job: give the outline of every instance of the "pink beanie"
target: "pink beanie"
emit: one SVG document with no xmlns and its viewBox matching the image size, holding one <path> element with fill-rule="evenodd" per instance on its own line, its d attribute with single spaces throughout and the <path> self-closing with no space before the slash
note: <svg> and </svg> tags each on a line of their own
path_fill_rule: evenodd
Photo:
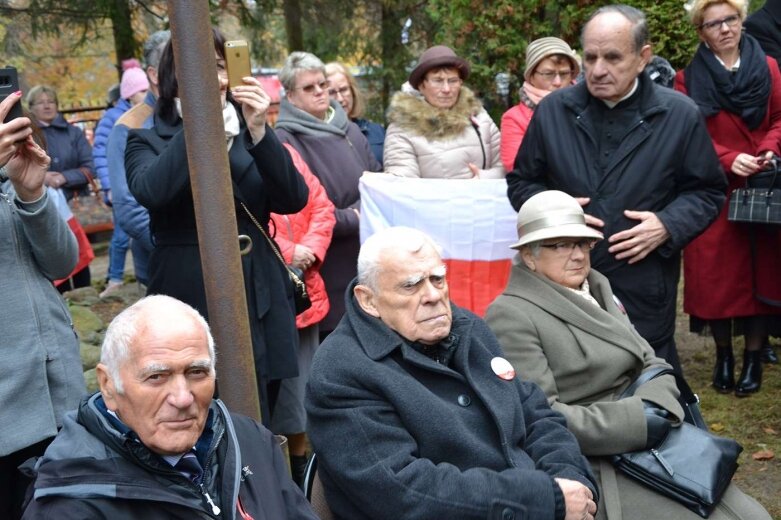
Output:
<svg viewBox="0 0 781 520">
<path fill-rule="evenodd" d="M 149 83 L 145 73 L 141 68 L 136 67 L 127 69 L 123 74 L 120 85 L 120 95 L 122 99 L 128 99 L 135 94 L 141 91 L 149 89 Z"/>
</svg>

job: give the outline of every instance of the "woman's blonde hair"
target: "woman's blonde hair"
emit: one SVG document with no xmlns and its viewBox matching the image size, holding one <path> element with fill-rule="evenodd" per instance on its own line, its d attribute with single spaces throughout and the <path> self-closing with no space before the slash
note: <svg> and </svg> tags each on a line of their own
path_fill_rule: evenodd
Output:
<svg viewBox="0 0 781 520">
<path fill-rule="evenodd" d="M 348 117 L 351 119 L 355 119 L 360 117 L 364 114 L 365 104 L 364 95 L 360 90 L 355 79 L 346 66 L 339 62 L 330 62 L 325 65 L 326 77 L 339 73 L 344 75 L 350 87 L 353 100 L 353 105 Z"/>
<path fill-rule="evenodd" d="M 691 0 L 684 5 L 684 8 L 688 11 L 691 22 L 698 28 L 703 23 L 704 13 L 707 8 L 713 5 L 722 4 L 726 4 L 735 9 L 741 17 L 741 20 L 745 20 L 748 10 L 748 0 Z"/>
<path fill-rule="evenodd" d="M 29 90 L 25 100 L 28 107 L 32 106 L 36 101 L 38 97 L 45 94 L 58 106 L 58 100 L 56 92 L 52 87 L 45 85 L 37 85 Z"/>
</svg>

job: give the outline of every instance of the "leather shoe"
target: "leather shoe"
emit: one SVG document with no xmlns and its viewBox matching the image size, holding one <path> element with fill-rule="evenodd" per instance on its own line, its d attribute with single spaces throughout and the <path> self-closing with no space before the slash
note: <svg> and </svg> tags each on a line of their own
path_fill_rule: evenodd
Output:
<svg viewBox="0 0 781 520">
<path fill-rule="evenodd" d="M 735 388 L 735 395 L 739 397 L 745 397 L 757 392 L 760 390 L 762 373 L 761 355 L 760 351 L 744 351 L 744 356 L 743 365 L 739 379 Z"/>
<path fill-rule="evenodd" d="M 716 363 L 714 368 L 713 375 L 712 385 L 719 393 L 729 393 L 735 387 L 734 374 L 734 359 L 731 347 L 717 347 Z"/>
<path fill-rule="evenodd" d="M 779 358 L 772 345 L 767 343 L 760 349 L 761 355 L 761 362 L 768 364 L 779 364 Z"/>
</svg>

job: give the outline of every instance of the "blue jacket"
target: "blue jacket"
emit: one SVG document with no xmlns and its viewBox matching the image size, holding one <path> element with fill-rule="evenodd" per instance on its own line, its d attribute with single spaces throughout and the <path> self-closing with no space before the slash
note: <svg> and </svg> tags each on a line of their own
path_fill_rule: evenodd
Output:
<svg viewBox="0 0 781 520">
<path fill-rule="evenodd" d="M 146 208 L 139 204 L 128 188 L 125 167 L 125 152 L 129 130 L 137 128 L 151 128 L 153 121 L 152 115 L 156 97 L 150 90 L 142 103 L 126 111 L 116 122 L 110 132 L 106 149 L 107 168 L 110 181 L 115 224 L 120 226 L 131 238 L 131 250 L 133 254 L 134 268 L 137 279 L 144 284 L 148 284 L 148 263 L 153 247 L 149 226 L 149 214 Z"/>
<path fill-rule="evenodd" d="M 95 168 L 102 190 L 109 190 L 111 187 L 109 176 L 107 154 L 107 145 L 110 132 L 119 118 L 132 107 L 127 100 L 121 99 L 116 106 L 110 108 L 105 111 L 96 128 L 94 134 L 92 154 Z"/>
<path fill-rule="evenodd" d="M 318 470 L 329 506 L 338 519 L 431 519 L 496 520 L 509 518 L 543 520 L 564 519 L 564 499 L 554 477 L 577 480 L 591 489 L 598 502 L 597 486 L 588 465 L 562 415 L 550 408 L 540 387 L 518 377 L 506 381 L 493 372 L 491 360 L 503 355 L 497 340 L 482 319 L 453 305 L 453 323 L 449 339 L 455 352 L 449 365 L 441 365 L 416 350 L 381 321 L 364 313 L 352 295 L 355 282 L 347 290 L 345 317 L 317 350 L 314 357 L 306 398 L 308 433 L 319 461 Z"/>
<path fill-rule="evenodd" d="M 357 118 L 353 120 L 366 138 L 373 154 L 379 163 L 382 166 L 384 145 L 386 131 L 384 127 L 377 123 L 364 119 Z"/>
<path fill-rule="evenodd" d="M 62 189 L 68 201 L 73 196 L 73 192 L 84 189 L 88 182 L 85 172 L 94 177 L 94 171 L 91 148 L 82 130 L 66 121 L 59 113 L 50 125 L 41 127 L 46 140 L 46 150 L 52 161 L 49 170 L 62 173 L 66 177 L 66 182 Z"/>
</svg>

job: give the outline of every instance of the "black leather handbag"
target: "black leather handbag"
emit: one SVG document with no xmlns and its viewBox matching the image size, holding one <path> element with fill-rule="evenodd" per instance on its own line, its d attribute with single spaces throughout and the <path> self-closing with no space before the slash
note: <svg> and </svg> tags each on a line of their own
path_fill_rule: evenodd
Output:
<svg viewBox="0 0 781 520">
<path fill-rule="evenodd" d="M 774 158 L 770 163 L 770 169 L 758 173 L 746 178 L 746 187 L 734 189 L 730 195 L 727 219 L 732 222 L 744 223 L 781 225 L 781 177 L 779 173 L 780 167 L 778 158 Z"/>
<path fill-rule="evenodd" d="M 673 427 L 659 445 L 649 450 L 642 450 L 613 456 L 613 462 L 617 469 L 640 483 L 661 494 L 677 501 L 703 518 L 707 518 L 719 502 L 738 467 L 737 460 L 742 448 L 736 441 L 715 435 L 689 422 L 684 422 L 678 427 Z M 646 372 L 622 394 L 622 398 L 632 396 L 637 387 L 649 380 L 664 374 L 676 375 L 670 368 Z M 698 417 L 704 427 L 698 406 L 687 402 L 682 392 L 684 410 L 690 409 L 685 420 L 696 422 Z"/>
</svg>

